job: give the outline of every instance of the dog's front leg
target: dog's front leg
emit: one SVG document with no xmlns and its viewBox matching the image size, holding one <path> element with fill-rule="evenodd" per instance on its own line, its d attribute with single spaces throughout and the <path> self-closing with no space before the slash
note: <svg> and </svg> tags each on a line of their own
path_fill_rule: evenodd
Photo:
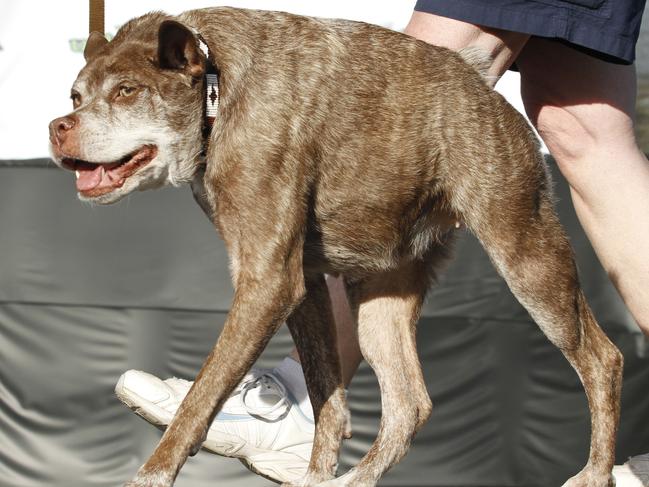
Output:
<svg viewBox="0 0 649 487">
<path fill-rule="evenodd" d="M 299 354 L 315 416 L 316 426 L 313 448 L 309 468 L 304 478 L 291 483 L 283 484 L 283 487 L 312 486 L 334 477 L 337 467 L 339 450 L 343 437 L 351 437 L 351 429 L 349 413 L 346 404 L 342 374 L 337 345 L 336 330 L 329 296 L 323 274 L 317 274 L 305 278 L 307 293 L 306 297 L 289 318 L 287 322 Z"/>
<path fill-rule="evenodd" d="M 241 262 L 242 268 L 251 269 L 237 275 L 234 301 L 223 330 L 213 350 L 206 360 L 193 385 L 150 459 L 141 467 L 133 481 L 127 483 L 126 487 L 170 487 L 188 456 L 198 451 L 211 422 L 225 400 L 261 353 L 270 338 L 304 296 L 305 292 L 302 270 L 302 246 L 299 242 L 294 248 L 274 255 L 279 258 L 259 263 Z"/>
</svg>

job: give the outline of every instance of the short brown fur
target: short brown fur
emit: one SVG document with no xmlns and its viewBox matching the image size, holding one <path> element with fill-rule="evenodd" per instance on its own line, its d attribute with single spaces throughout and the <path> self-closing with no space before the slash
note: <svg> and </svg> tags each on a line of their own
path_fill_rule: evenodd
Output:
<svg viewBox="0 0 649 487">
<path fill-rule="evenodd" d="M 161 123 L 179 138 L 172 149 L 181 161 L 171 183 L 192 181 L 195 196 L 224 239 L 230 255 L 235 297 L 222 334 L 153 455 L 128 486 L 170 487 L 187 457 L 199 448 L 211 420 L 277 329 L 286 320 L 298 346 L 317 420 L 316 436 L 309 472 L 297 485 L 371 486 L 407 452 L 410 440 L 430 415 L 432 406 L 425 387 L 415 345 L 415 327 L 423 298 L 452 242 L 455 223 L 460 220 L 478 237 L 512 290 L 553 343 L 558 346 L 583 379 L 592 413 L 591 455 L 585 469 L 564 485 L 571 487 L 609 487 L 618 419 L 622 357 L 597 325 L 580 290 L 572 252 L 554 211 L 547 171 L 536 140 L 524 119 L 479 76 L 486 61 L 473 51 L 466 56 L 419 42 L 407 36 L 363 23 L 306 18 L 283 13 L 218 8 L 187 12 L 176 19 L 157 12 L 129 22 L 108 45 L 95 40 L 77 84 L 84 100 L 70 119 L 57 119 L 52 126 L 53 153 L 58 158 L 85 152 L 84 118 L 100 112 L 108 94 L 98 95 L 107 71 L 135 79 L 146 88 L 127 104 L 108 100 L 108 106 Z M 349 430 L 331 311 L 321 273 L 344 274 L 352 306 L 358 318 L 360 347 L 380 380 L 384 410 L 378 438 L 364 459 L 346 475 L 333 480 L 340 442 Z M 196 75 L 204 70 L 204 60 L 194 44 L 173 45 L 157 36 L 162 22 L 175 21 L 195 29 L 206 39 L 220 73 L 221 101 L 204 168 L 200 166 L 202 84 Z M 162 68 L 157 57 L 167 49 L 186 53 L 186 63 Z M 134 190 L 169 183 L 151 177 Z M 108 204 L 122 197 L 124 190 L 95 201 Z"/>
</svg>

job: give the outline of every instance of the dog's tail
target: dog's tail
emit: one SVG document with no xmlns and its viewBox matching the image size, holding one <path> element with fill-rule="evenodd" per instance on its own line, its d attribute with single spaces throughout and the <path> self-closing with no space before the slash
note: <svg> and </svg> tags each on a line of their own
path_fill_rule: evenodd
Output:
<svg viewBox="0 0 649 487">
<path fill-rule="evenodd" d="M 474 46 L 470 46 L 458 50 L 458 54 L 470 65 L 477 71 L 489 86 L 494 86 L 497 79 L 496 77 L 488 75 L 488 71 L 493 62 L 492 56 L 482 48 Z"/>
</svg>

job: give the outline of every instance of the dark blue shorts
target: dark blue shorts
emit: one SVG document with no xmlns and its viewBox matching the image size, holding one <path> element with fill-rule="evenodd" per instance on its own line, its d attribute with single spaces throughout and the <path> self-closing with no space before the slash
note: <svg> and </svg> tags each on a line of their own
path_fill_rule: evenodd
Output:
<svg viewBox="0 0 649 487">
<path fill-rule="evenodd" d="M 621 64 L 631 64 L 635 58 L 635 47 L 639 34 L 642 16 L 646 0 L 418 0 L 415 9 L 483 26 L 561 40 L 576 48 L 606 61 Z"/>
</svg>

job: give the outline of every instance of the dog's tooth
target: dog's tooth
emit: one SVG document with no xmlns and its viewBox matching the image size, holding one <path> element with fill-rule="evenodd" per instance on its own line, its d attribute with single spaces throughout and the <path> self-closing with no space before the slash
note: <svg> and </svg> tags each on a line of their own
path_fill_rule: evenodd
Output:
<svg viewBox="0 0 649 487">
<path fill-rule="evenodd" d="M 75 171 L 76 177 L 78 179 L 80 175 L 80 171 L 77 170 Z"/>
</svg>

